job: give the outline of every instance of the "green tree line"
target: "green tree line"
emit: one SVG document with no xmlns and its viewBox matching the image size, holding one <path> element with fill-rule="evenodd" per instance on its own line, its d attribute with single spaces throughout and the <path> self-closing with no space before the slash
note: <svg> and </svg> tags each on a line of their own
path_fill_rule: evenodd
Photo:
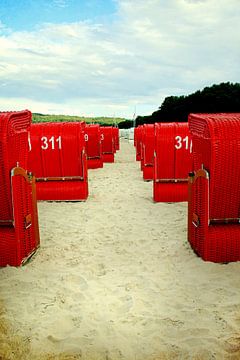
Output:
<svg viewBox="0 0 240 360">
<path fill-rule="evenodd" d="M 230 112 L 240 112 L 240 83 L 233 83 L 227 82 L 225 83 L 215 84 L 186 96 L 183 95 L 179 96 L 170 96 L 165 98 L 162 104 L 157 111 L 153 112 L 151 116 L 138 116 L 136 119 L 136 125 L 147 123 L 164 122 L 187 122 L 189 113 L 207 113 Z"/>
<path fill-rule="evenodd" d="M 187 122 L 189 113 L 205 113 L 228 112 L 240 112 L 240 83 L 235 83 L 228 82 L 206 87 L 202 90 L 199 90 L 189 95 L 173 96 L 166 97 L 158 110 L 147 116 L 138 116 L 136 119 L 136 126 L 146 123 L 165 122 Z M 133 121 L 125 118 L 97 117 L 87 117 L 64 115 L 48 115 L 37 113 L 33 113 L 33 122 L 53 122 L 76 121 L 84 121 L 87 123 L 98 123 L 103 126 L 117 126 L 120 128 L 128 128 L 133 127 Z"/>
<path fill-rule="evenodd" d="M 33 113 L 32 116 L 32 121 L 33 123 L 44 122 L 66 122 L 83 121 L 89 124 L 99 124 L 103 126 L 115 126 L 120 124 L 123 123 L 128 120 L 124 118 L 106 117 L 83 117 L 79 116 L 61 115 L 53 115 L 37 113 Z"/>
</svg>

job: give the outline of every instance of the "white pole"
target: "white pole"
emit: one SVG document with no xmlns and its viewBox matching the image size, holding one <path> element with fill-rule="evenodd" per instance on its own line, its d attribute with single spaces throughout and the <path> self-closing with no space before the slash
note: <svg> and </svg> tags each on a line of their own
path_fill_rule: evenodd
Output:
<svg viewBox="0 0 240 360">
<path fill-rule="evenodd" d="M 133 126 L 135 129 L 136 125 L 136 105 L 135 105 L 133 117 Z"/>
</svg>

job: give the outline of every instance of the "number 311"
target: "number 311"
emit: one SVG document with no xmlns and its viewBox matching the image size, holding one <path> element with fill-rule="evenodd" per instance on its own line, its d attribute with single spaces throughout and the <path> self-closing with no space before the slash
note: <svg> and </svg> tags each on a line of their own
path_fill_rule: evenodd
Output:
<svg viewBox="0 0 240 360">
<path fill-rule="evenodd" d="M 49 138 L 45 136 L 44 136 L 42 137 L 41 138 L 41 147 L 43 150 L 47 150 L 49 147 L 52 151 L 53 150 L 56 148 L 60 149 L 62 148 L 61 137 L 62 136 L 59 136 L 55 139 L 54 135 Z"/>
</svg>

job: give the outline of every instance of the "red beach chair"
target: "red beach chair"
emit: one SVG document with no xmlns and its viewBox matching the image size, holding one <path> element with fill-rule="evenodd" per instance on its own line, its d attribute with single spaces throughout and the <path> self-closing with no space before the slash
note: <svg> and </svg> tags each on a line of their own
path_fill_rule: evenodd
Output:
<svg viewBox="0 0 240 360">
<path fill-rule="evenodd" d="M 144 148 L 143 149 L 144 139 L 145 134 L 144 129 L 144 125 L 142 125 L 142 127 L 140 129 L 140 135 L 139 139 L 140 143 L 139 149 L 140 147 L 140 167 L 141 171 L 143 171 L 144 161 L 144 150 L 143 152 Z"/>
<path fill-rule="evenodd" d="M 155 132 L 154 125 L 152 124 L 144 124 L 143 127 L 142 148 L 142 164 L 143 178 L 146 182 L 147 181 L 153 180 L 153 176 L 154 156 L 154 146 Z"/>
<path fill-rule="evenodd" d="M 84 135 L 86 143 L 87 163 L 88 169 L 92 169 L 101 168 L 103 167 L 102 146 L 101 141 L 101 136 L 100 127 L 97 123 L 93 125 L 86 125 L 85 130 L 84 128 L 85 135 Z"/>
<path fill-rule="evenodd" d="M 188 197 L 188 175 L 192 168 L 191 140 L 188 127 L 188 123 L 155 123 L 155 146 L 154 169 L 153 198 L 155 202 L 176 202 L 187 201 Z"/>
<path fill-rule="evenodd" d="M 120 150 L 119 134 L 119 128 L 115 127 L 111 128 L 113 129 L 114 147 L 114 151 L 116 154 L 116 151 Z"/>
<path fill-rule="evenodd" d="M 139 128 L 138 127 L 134 127 L 134 147 L 136 148 L 137 141 L 137 137 L 139 132 Z"/>
<path fill-rule="evenodd" d="M 88 195 L 87 161 L 86 156 L 84 135 L 82 123 L 78 122 L 60 122 L 58 123 L 44 123 L 32 124 L 30 133 L 31 135 L 31 149 L 29 157 L 29 168 L 36 175 L 37 187 L 37 200 L 70 201 L 79 201 L 86 200 Z"/>
<path fill-rule="evenodd" d="M 31 174 L 27 173 L 28 147 L 28 137 L 31 120 L 31 112 L 27 110 L 24 111 L 0 113 L 0 198 L 1 202 L 0 213 L 0 267 L 8 265 L 15 266 L 20 266 L 30 258 L 39 246 L 39 237 L 38 218 L 36 197 L 35 178 Z"/>
<path fill-rule="evenodd" d="M 142 147 L 142 143 L 143 129 L 143 125 L 141 125 L 136 128 L 134 128 L 134 142 L 136 149 L 136 161 L 141 161 L 141 156 L 142 150 L 141 152 Z"/>
<path fill-rule="evenodd" d="M 219 113 L 221 114 L 189 114 L 189 126 L 193 141 L 194 172 L 189 178 L 189 201 L 188 224 L 188 238 L 191 245 L 194 250 L 203 260 L 215 262 L 228 262 L 240 260 L 240 215 L 239 213 L 240 205 L 239 195 L 240 183 L 240 113 L 230 114 Z"/>
<path fill-rule="evenodd" d="M 113 127 L 109 126 L 103 127 L 105 126 L 101 126 L 101 132 L 102 146 L 103 162 L 110 163 L 114 162 L 114 151 L 115 153 L 114 146 L 114 140 Z"/>
</svg>

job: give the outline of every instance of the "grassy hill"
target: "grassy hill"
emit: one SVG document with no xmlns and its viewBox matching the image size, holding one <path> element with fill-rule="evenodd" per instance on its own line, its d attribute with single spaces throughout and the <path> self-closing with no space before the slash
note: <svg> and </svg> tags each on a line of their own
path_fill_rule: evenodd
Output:
<svg viewBox="0 0 240 360">
<path fill-rule="evenodd" d="M 51 115 L 45 114 L 33 113 L 32 116 L 32 121 L 33 123 L 42 122 L 60 122 L 79 121 L 83 121 L 87 123 L 97 123 L 101 125 L 111 125 L 118 124 L 127 120 L 129 120 L 124 118 L 103 117 L 83 117 L 79 116 L 61 115 Z"/>
</svg>

